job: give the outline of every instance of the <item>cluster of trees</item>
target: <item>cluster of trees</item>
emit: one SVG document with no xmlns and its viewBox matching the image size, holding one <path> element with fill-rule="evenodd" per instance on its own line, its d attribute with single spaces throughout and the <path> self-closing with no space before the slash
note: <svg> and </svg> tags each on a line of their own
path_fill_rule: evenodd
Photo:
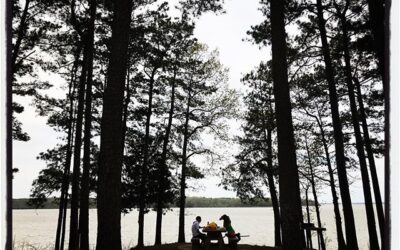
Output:
<svg viewBox="0 0 400 250">
<path fill-rule="evenodd" d="M 120 214 L 133 209 L 139 209 L 139 220 L 138 247 L 143 246 L 145 214 L 153 207 L 157 213 L 155 245 L 161 244 L 162 217 L 170 204 L 178 204 L 180 209 L 179 241 L 184 242 L 184 216 L 187 182 L 188 178 L 202 178 L 203 174 L 193 160 L 198 155 L 216 156 L 213 148 L 200 140 L 203 133 L 212 134 L 216 137 L 226 137 L 228 128 L 226 120 L 237 113 L 237 93 L 227 86 L 227 69 L 219 62 L 218 51 L 210 51 L 207 46 L 196 39 L 193 34 L 196 18 L 203 13 L 209 11 L 218 12 L 222 10 L 220 1 L 184 1 L 174 6 L 162 1 L 130 1 L 102 2 L 94 0 L 83 1 L 14 1 L 13 36 L 14 40 L 13 53 L 17 59 L 13 82 L 15 94 L 32 96 L 38 114 L 47 117 L 47 124 L 59 132 L 61 142 L 55 147 L 40 154 L 37 158 L 46 162 L 47 167 L 40 171 L 38 178 L 33 182 L 30 205 L 41 206 L 49 197 L 59 196 L 59 212 L 55 244 L 55 249 L 63 249 L 66 236 L 67 207 L 70 207 L 68 249 L 89 249 L 89 197 L 96 197 L 98 212 L 98 249 L 121 249 Z M 28 136 L 22 130 L 16 118 L 14 135 L 16 139 L 27 140 Z M 41 82 L 44 74 L 50 75 L 54 82 Z M 23 112 L 17 103 L 15 113 Z"/>
<path fill-rule="evenodd" d="M 227 71 L 219 61 L 217 51 L 211 51 L 193 36 L 196 18 L 205 12 L 223 13 L 223 0 L 181 0 L 175 10 L 169 2 L 152 0 L 132 1 L 25 0 L 13 2 L 12 51 L 13 95 L 32 96 L 38 114 L 47 117 L 48 125 L 60 133 L 61 144 L 37 156 L 47 164 L 33 184 L 31 204 L 40 205 L 50 196 L 59 195 L 59 214 L 56 233 L 55 249 L 64 249 L 68 202 L 70 207 L 69 249 L 89 249 L 89 197 L 96 197 L 98 219 L 96 249 L 121 249 L 120 212 L 139 209 L 138 248 L 143 246 L 145 214 L 153 207 L 157 212 L 155 245 L 161 244 L 162 215 L 176 196 L 179 209 L 179 242 L 185 242 L 184 216 L 188 178 L 202 178 L 203 174 L 192 159 L 201 154 L 214 157 L 216 153 L 201 140 L 205 132 L 226 141 L 228 128 L 226 121 L 238 113 L 238 94 L 227 87 Z M 371 249 L 380 249 L 378 237 L 383 242 L 385 221 L 375 161 L 383 152 L 382 136 L 384 59 L 383 54 L 383 18 L 384 4 L 382 0 L 353 1 L 349 0 L 261 1 L 260 6 L 266 20 L 248 31 L 251 41 L 259 46 L 272 46 L 272 58 L 244 76 L 242 81 L 249 89 L 244 99 L 246 110 L 243 115 L 243 134 L 236 139 L 241 148 L 233 163 L 221 171 L 224 187 L 235 189 L 239 197 L 245 200 L 264 198 L 268 189 L 275 217 L 275 244 L 286 249 L 302 249 L 305 243 L 302 231 L 302 192 L 307 205 L 310 189 L 319 227 L 323 223 L 319 215 L 318 190 L 325 185 L 330 187 L 333 200 L 339 249 L 358 249 L 349 183 L 349 171 L 361 171 Z M 13 117 L 13 137 L 18 140 L 28 140 L 29 136 L 22 130 L 20 121 Z M 13 103 L 14 114 L 23 112 L 23 106 Z M 339 202 L 339 193 L 342 202 L 344 229 L 343 233 Z M 44 73 L 53 76 L 51 83 L 42 80 Z"/>
<path fill-rule="evenodd" d="M 384 150 L 383 136 L 384 124 L 383 60 L 383 1 L 357 1 L 343 0 L 327 1 L 317 0 L 313 1 L 261 1 L 261 11 L 266 17 L 265 22 L 255 26 L 248 32 L 249 40 L 260 46 L 272 46 L 272 60 L 262 63 L 254 70 L 243 77 L 242 81 L 249 89 L 244 99 L 246 110 L 243 114 L 242 135 L 236 139 L 241 149 L 231 164 L 227 166 L 222 176 L 224 187 L 236 190 L 238 196 L 244 199 L 271 197 L 275 221 L 275 244 L 286 249 L 300 249 L 304 242 L 300 226 L 300 222 L 310 222 L 310 212 L 308 205 L 303 218 L 300 200 L 301 195 L 307 202 L 309 191 L 315 203 L 316 225 L 322 228 L 323 222 L 320 215 L 318 197 L 324 186 L 330 187 L 335 216 L 338 249 L 358 249 L 358 245 L 349 184 L 357 180 L 349 173 L 361 174 L 370 249 L 380 249 L 384 241 L 385 219 L 375 159 L 383 156 Z M 342 201 L 343 219 L 340 212 L 339 197 Z M 325 249 L 324 241 L 320 246 Z M 279 192 L 275 186 L 278 182 Z"/>
</svg>

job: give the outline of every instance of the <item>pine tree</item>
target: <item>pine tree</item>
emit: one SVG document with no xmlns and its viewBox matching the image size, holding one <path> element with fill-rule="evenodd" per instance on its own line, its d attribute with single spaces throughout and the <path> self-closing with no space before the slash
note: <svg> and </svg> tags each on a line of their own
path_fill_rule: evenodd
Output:
<svg viewBox="0 0 400 250">
<path fill-rule="evenodd" d="M 235 114 L 236 102 L 236 94 L 233 90 L 229 90 L 226 85 L 226 71 L 219 62 L 216 52 L 208 52 L 207 47 L 201 44 L 195 44 L 190 52 L 192 55 L 186 66 L 183 82 L 187 82 L 184 88 L 185 98 L 183 98 L 185 107 L 181 117 L 183 118 L 180 122 L 179 128 L 182 138 L 181 169 L 179 186 L 180 192 L 178 204 L 179 208 L 179 217 L 178 240 L 179 244 L 185 242 L 185 219 L 186 187 L 186 181 L 190 174 L 193 164 L 189 159 L 195 155 L 206 154 L 211 155 L 215 153 L 212 150 L 193 143 L 193 141 L 198 141 L 200 133 L 208 129 L 211 132 L 217 135 L 225 135 L 226 126 L 223 119 L 231 117 Z"/>
<path fill-rule="evenodd" d="M 326 76 L 329 88 L 329 93 L 335 140 L 336 158 L 342 202 L 344 217 L 346 232 L 346 237 L 347 247 L 354 249 L 358 249 L 357 237 L 356 235 L 354 217 L 348 183 L 345 158 L 344 154 L 343 137 L 342 127 L 339 115 L 337 94 L 336 85 L 334 77 L 334 70 L 332 64 L 329 45 L 327 39 L 326 30 L 325 26 L 326 22 L 323 16 L 323 8 L 321 0 L 317 0 L 318 25 L 320 33 L 323 53 L 325 64 Z"/>
<path fill-rule="evenodd" d="M 299 186 L 299 179 L 297 170 L 296 157 L 291 110 L 291 104 L 289 94 L 289 90 L 287 66 L 287 53 L 285 25 L 284 1 L 272 1 L 270 6 L 271 22 L 272 63 L 272 74 L 274 86 L 276 121 L 277 119 L 278 149 L 279 175 L 279 183 L 280 203 L 282 223 L 282 245 L 283 249 L 302 249 L 304 245 L 304 240 L 300 225 L 303 221 Z"/>
<path fill-rule="evenodd" d="M 100 250 L 105 249 L 110 249 L 121 250 L 120 216 L 121 210 L 121 175 L 123 148 L 123 143 L 122 139 L 123 133 L 122 115 L 125 80 L 127 65 L 127 55 L 129 40 L 129 29 L 131 20 L 132 2 L 127 0 L 121 0 L 114 3 L 110 57 L 108 71 L 107 85 L 104 92 L 104 96 L 103 113 L 101 123 L 101 135 L 98 178 L 98 201 L 97 205 L 98 211 L 98 229 L 96 249 Z"/>
<path fill-rule="evenodd" d="M 84 50 L 87 51 L 88 56 L 87 61 L 87 75 L 85 81 L 86 85 L 85 96 L 85 108 L 84 115 L 85 119 L 84 124 L 84 136 L 83 161 L 81 183 L 79 223 L 80 250 L 89 250 L 89 179 L 91 146 L 92 114 L 92 95 L 93 71 L 94 37 L 95 29 L 96 9 L 97 5 L 96 0 L 92 0 L 89 2 L 90 8 L 89 26 L 87 28 L 87 34 L 85 48 Z"/>
<path fill-rule="evenodd" d="M 275 246 L 281 246 L 281 235 L 279 203 L 275 182 L 277 178 L 278 168 L 275 162 L 276 156 L 276 148 L 273 147 L 275 140 L 276 123 L 274 113 L 274 104 L 273 89 L 270 69 L 266 64 L 262 63 L 257 69 L 246 75 L 241 81 L 250 88 L 244 99 L 247 109 L 243 116 L 244 122 L 242 129 L 244 133 L 244 137 L 238 137 L 237 140 L 242 150 L 235 156 L 235 163 L 229 165 L 223 171 L 223 184 L 225 188 L 232 187 L 240 198 L 245 201 L 250 201 L 256 198 L 261 198 L 266 199 L 266 195 L 263 191 L 264 186 L 268 188 L 271 199 L 274 215 L 275 239 Z"/>
</svg>

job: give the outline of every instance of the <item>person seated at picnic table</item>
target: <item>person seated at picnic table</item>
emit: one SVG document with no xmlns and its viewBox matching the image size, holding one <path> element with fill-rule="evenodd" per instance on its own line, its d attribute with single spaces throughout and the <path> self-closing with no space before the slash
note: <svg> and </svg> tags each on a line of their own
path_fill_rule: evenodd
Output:
<svg viewBox="0 0 400 250">
<path fill-rule="evenodd" d="M 199 216 L 198 215 L 192 225 L 192 232 L 193 238 L 197 238 L 201 239 L 202 243 L 203 243 L 207 235 L 200 232 L 200 228 L 204 228 L 201 226 L 200 225 L 201 221 L 201 217 Z"/>
<path fill-rule="evenodd" d="M 238 237 L 238 240 L 240 240 L 240 234 L 236 234 L 236 233 L 231 224 L 231 221 L 229 217 L 225 214 L 220 217 L 220 220 L 223 220 L 223 226 L 226 230 L 227 231 L 226 236 L 230 239 L 234 239 L 232 238 Z"/>
</svg>

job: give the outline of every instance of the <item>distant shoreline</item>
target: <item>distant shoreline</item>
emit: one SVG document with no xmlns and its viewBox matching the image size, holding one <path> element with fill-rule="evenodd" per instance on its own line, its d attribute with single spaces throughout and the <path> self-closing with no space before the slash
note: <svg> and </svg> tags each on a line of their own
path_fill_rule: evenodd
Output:
<svg viewBox="0 0 400 250">
<path fill-rule="evenodd" d="M 186 197 L 186 208 L 201 208 L 224 207 L 273 207 L 269 198 L 261 199 L 256 199 L 251 201 L 245 202 L 242 201 L 238 198 L 218 198 L 196 197 Z M 19 199 L 13 199 L 13 210 L 32 209 L 58 209 L 58 200 L 55 198 L 50 198 L 42 204 L 42 206 L 37 207 L 29 205 L 29 198 L 23 198 Z M 90 203 L 91 203 L 90 208 L 96 208 L 96 203 L 93 198 Z M 169 208 L 177 208 L 176 204 L 170 204 Z"/>
<path fill-rule="evenodd" d="M 216 208 L 231 207 L 243 208 L 256 207 L 273 207 L 269 198 L 263 199 L 258 199 L 253 201 L 253 203 L 249 202 L 243 202 L 238 198 L 228 198 L 220 197 L 222 198 L 199 197 L 187 197 L 186 208 L 211 208 L 218 207 Z M 50 198 L 44 203 L 43 207 L 34 207 L 28 205 L 29 198 L 18 198 L 13 200 L 13 210 L 34 209 L 58 209 L 58 203 L 56 198 Z M 96 208 L 95 200 L 92 199 L 90 207 L 91 209 Z M 364 205 L 365 203 L 360 202 L 356 202 L 352 205 Z M 174 204 L 169 206 L 169 208 L 179 208 Z M 334 203 L 321 203 L 321 205 L 331 205 Z M 314 202 L 310 201 L 310 205 L 314 206 Z M 305 203 L 303 200 L 303 206 Z M 343 203 L 339 203 L 340 205 Z"/>
</svg>

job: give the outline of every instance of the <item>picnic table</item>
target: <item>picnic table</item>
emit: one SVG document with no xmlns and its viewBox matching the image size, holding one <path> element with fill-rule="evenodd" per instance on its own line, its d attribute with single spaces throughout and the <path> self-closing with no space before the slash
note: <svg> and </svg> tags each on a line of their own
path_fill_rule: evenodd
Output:
<svg viewBox="0 0 400 250">
<path fill-rule="evenodd" d="M 224 245 L 224 243 L 222 233 L 226 232 L 226 229 L 223 227 L 217 227 L 216 229 L 207 228 L 203 228 L 202 232 L 206 233 L 205 246 L 208 247 L 213 239 L 218 241 L 218 245 L 221 249 Z"/>
</svg>

